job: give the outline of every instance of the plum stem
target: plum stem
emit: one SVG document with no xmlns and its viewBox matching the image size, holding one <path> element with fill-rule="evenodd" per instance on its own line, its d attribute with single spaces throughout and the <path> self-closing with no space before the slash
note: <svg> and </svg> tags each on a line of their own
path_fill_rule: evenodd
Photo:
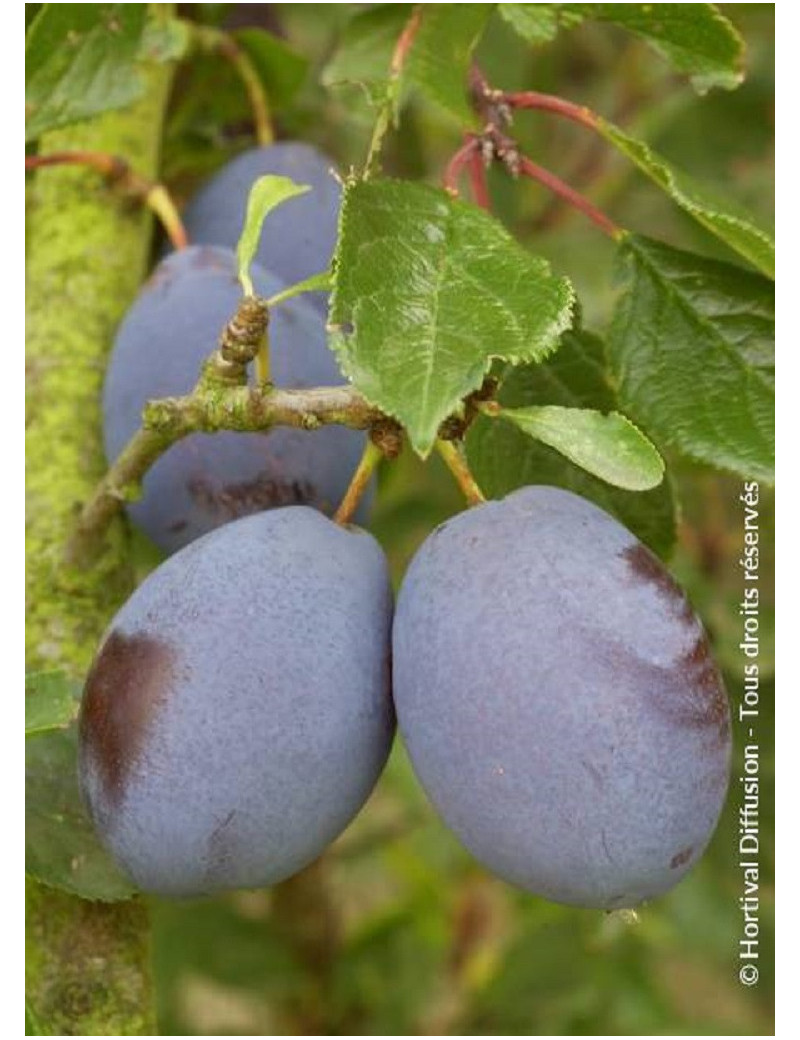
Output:
<svg viewBox="0 0 800 1040">
<path fill-rule="evenodd" d="M 65 151 L 25 157 L 26 172 L 50 166 L 77 165 L 91 168 L 101 175 L 113 189 L 146 205 L 161 223 L 173 247 L 178 251 L 188 246 L 188 237 L 174 201 L 164 185 L 144 177 L 132 169 L 126 160 L 118 156 L 97 152 L 75 151 Z"/>
<path fill-rule="evenodd" d="M 461 448 L 454 441 L 438 439 L 436 443 L 437 450 L 455 478 L 467 501 L 470 506 L 479 505 L 487 501 L 470 470 Z"/>
<path fill-rule="evenodd" d="M 371 477 L 377 465 L 383 458 L 384 454 L 380 447 L 369 438 L 347 490 L 333 518 L 336 523 L 343 526 L 349 524 L 368 485 Z"/>
<path fill-rule="evenodd" d="M 186 23 L 190 29 L 192 41 L 199 50 L 218 54 L 229 62 L 241 81 L 247 94 L 253 119 L 255 134 L 258 144 L 264 146 L 272 143 L 275 137 L 266 93 L 257 70 L 250 57 L 231 33 L 209 26 L 200 26 L 194 23 Z"/>
</svg>

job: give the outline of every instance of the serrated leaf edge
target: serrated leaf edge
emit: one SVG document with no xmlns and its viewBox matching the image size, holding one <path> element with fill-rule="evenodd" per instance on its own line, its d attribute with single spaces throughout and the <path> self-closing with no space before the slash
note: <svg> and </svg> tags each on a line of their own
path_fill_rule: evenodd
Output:
<svg viewBox="0 0 800 1040">
<path fill-rule="evenodd" d="M 603 137 L 631 161 L 643 173 L 660 188 L 680 207 L 735 253 L 745 259 L 763 274 L 774 280 L 775 275 L 774 260 L 775 243 L 773 237 L 763 228 L 736 215 L 714 210 L 714 220 L 705 215 L 707 208 L 688 197 L 677 183 L 676 176 L 681 175 L 668 162 L 652 150 L 649 144 L 637 138 L 632 137 L 620 128 L 603 118 L 599 118 L 596 125 Z M 721 236 L 713 221 L 715 220 L 752 236 L 773 255 L 772 263 L 766 265 L 750 251 L 744 251 L 736 244 Z M 621 147 L 618 138 L 631 147 L 633 154 Z M 662 183 L 648 164 L 658 170 L 666 183 Z"/>
<path fill-rule="evenodd" d="M 716 471 L 738 477 L 756 479 L 770 486 L 774 486 L 775 482 L 774 468 L 770 470 L 759 468 L 746 470 L 716 461 L 712 464 L 709 460 L 692 449 L 668 440 L 667 444 L 683 457 L 700 465 L 710 467 Z M 625 259 L 625 253 L 632 254 L 647 266 L 649 271 L 657 273 L 657 269 L 647 262 L 641 252 L 637 252 L 635 248 L 638 236 L 629 235 L 621 244 L 621 256 Z M 749 367 L 739 355 L 734 352 L 736 363 L 741 365 L 747 373 L 760 380 L 765 386 L 774 391 L 773 385 L 758 369 Z M 617 302 L 611 324 L 611 331 L 616 326 L 619 312 L 631 294 L 631 290 L 627 287 Z M 692 310 L 691 314 L 699 324 L 710 329 L 715 338 L 719 339 L 719 334 L 710 322 Z M 660 278 L 669 291 L 673 291 L 679 296 L 676 287 Z M 689 304 L 681 299 L 679 304 L 684 308 L 688 308 Z M 633 277 L 630 270 L 625 274 L 629 280 Z M 723 341 L 726 351 L 731 348 Z"/>
</svg>

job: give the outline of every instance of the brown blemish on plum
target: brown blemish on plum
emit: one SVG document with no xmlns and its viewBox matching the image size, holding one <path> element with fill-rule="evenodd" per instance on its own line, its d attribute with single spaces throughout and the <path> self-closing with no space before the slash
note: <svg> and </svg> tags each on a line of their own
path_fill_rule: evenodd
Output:
<svg viewBox="0 0 800 1040">
<path fill-rule="evenodd" d="M 684 864 L 689 860 L 694 850 L 693 846 L 688 846 L 675 854 L 670 861 L 670 868 L 675 869 Z"/>
<path fill-rule="evenodd" d="M 721 675 L 713 658 L 708 638 L 685 593 L 659 559 L 641 543 L 637 543 L 624 550 L 622 554 L 636 579 L 651 583 L 670 604 L 677 617 L 694 637 L 690 650 L 681 656 L 670 669 L 655 669 L 651 685 L 658 708 L 677 722 L 694 727 L 711 727 L 717 730 L 720 746 L 728 742 L 730 729 L 730 711 Z"/>
<path fill-rule="evenodd" d="M 687 690 L 691 691 L 691 711 L 686 712 L 686 720 L 699 725 L 717 726 L 721 738 L 727 739 L 730 727 L 730 712 L 726 693 L 721 675 L 712 656 L 710 645 L 705 631 L 701 629 L 693 648 L 679 659 L 677 673 L 685 683 Z"/>
<path fill-rule="evenodd" d="M 659 591 L 663 595 L 674 601 L 680 600 L 682 606 L 687 602 L 684 592 L 660 560 L 643 544 L 638 542 L 623 550 L 621 556 L 625 559 L 634 575 L 644 581 L 655 585 Z"/>
<path fill-rule="evenodd" d="M 688 623 L 694 621 L 694 612 L 684 591 L 658 557 L 641 543 L 637 543 L 624 550 L 621 554 L 628 564 L 633 575 L 637 578 L 654 585 L 662 595 L 669 600 L 678 615 Z"/>
<path fill-rule="evenodd" d="M 194 477 L 187 482 L 187 488 L 192 498 L 201 508 L 220 517 L 221 522 L 259 512 L 270 508 L 291 505 L 309 505 L 322 511 L 330 512 L 329 503 L 324 502 L 309 482 L 298 480 L 281 480 L 264 471 L 251 480 L 216 487 L 203 477 Z"/>
<path fill-rule="evenodd" d="M 79 722 L 81 743 L 99 772 L 109 799 L 113 805 L 118 805 L 124 794 L 127 780 L 143 751 L 154 720 L 170 692 L 175 673 L 175 651 L 165 642 L 144 634 L 125 635 L 112 630 L 95 660 L 86 680 Z"/>
</svg>

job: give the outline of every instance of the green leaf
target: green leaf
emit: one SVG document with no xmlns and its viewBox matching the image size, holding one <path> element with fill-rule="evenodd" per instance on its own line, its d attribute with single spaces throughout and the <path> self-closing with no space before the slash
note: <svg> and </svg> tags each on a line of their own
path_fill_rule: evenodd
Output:
<svg viewBox="0 0 800 1040">
<path fill-rule="evenodd" d="M 557 35 L 561 24 L 559 4 L 534 4 L 500 3 L 497 8 L 500 14 L 517 33 L 521 38 L 535 46 L 551 42 Z"/>
<path fill-rule="evenodd" d="M 192 31 L 189 23 L 177 18 L 159 17 L 149 19 L 145 26 L 138 57 L 142 60 L 164 63 L 181 59 L 186 56 L 191 47 Z"/>
<path fill-rule="evenodd" d="M 245 295 L 253 296 L 253 288 L 249 273 L 250 266 L 257 251 L 263 223 L 270 212 L 288 199 L 304 194 L 310 190 L 310 186 L 297 184 L 289 178 L 276 175 L 266 175 L 257 179 L 253 184 L 249 193 L 244 225 L 237 247 L 238 273 Z"/>
<path fill-rule="evenodd" d="M 574 295 L 568 280 L 553 276 L 546 261 L 525 251 L 489 214 L 427 185 L 378 180 L 350 183 L 345 191 L 334 271 L 334 287 L 331 304 L 332 344 L 344 372 L 371 403 L 398 419 L 407 429 L 412 446 L 423 458 L 431 451 L 439 425 L 469 392 L 479 386 L 493 358 L 522 361 L 542 358 L 556 347 L 560 333 L 569 326 Z"/>
<path fill-rule="evenodd" d="M 41 3 L 25 3 L 25 26 L 26 32 L 37 15 L 44 5 Z"/>
<path fill-rule="evenodd" d="M 373 104 L 378 104 L 385 98 L 391 60 L 397 40 L 413 9 L 411 5 L 397 4 L 385 4 L 355 14 L 347 23 L 336 51 L 322 72 L 321 82 L 328 87 L 346 84 L 359 84 L 364 88 Z"/>
<path fill-rule="evenodd" d="M 136 890 L 120 873 L 99 843 L 81 802 L 77 779 L 77 726 L 73 724 L 66 728 L 43 733 L 26 739 L 26 872 L 43 883 L 91 900 L 112 901 L 128 898 Z"/>
<path fill-rule="evenodd" d="M 588 19 L 614 24 L 637 35 L 648 43 L 679 72 L 688 75 L 694 87 L 700 94 L 715 86 L 733 90 L 743 80 L 744 42 L 732 24 L 711 4 L 631 4 L 499 4 L 500 13 L 522 38 L 536 46 L 554 40 L 560 27 L 568 28 Z"/>
<path fill-rule="evenodd" d="M 548 446 L 529 437 L 513 424 L 481 417 L 470 428 L 467 438 L 467 453 L 470 467 L 483 491 L 492 498 L 502 497 L 519 487 L 531 484 L 548 484 L 563 487 L 590 499 L 615 516 L 662 557 L 668 556 L 674 544 L 676 521 L 672 487 L 667 479 L 651 491 L 633 492 L 615 488 L 591 475 Z M 566 408 L 593 408 L 604 412 L 614 410 L 618 404 L 607 375 L 602 340 L 584 330 L 564 333 L 558 351 L 543 362 L 508 369 L 499 393 L 499 401 L 505 408 L 518 408 L 556 403 Z"/>
<path fill-rule="evenodd" d="M 287 300 L 303 293 L 319 291 L 330 291 L 332 284 L 332 274 L 330 270 L 311 276 L 282 290 L 269 298 L 268 303 L 269 307 L 273 307 Z"/>
<path fill-rule="evenodd" d="M 61 671 L 29 673 L 26 677 L 25 686 L 25 726 L 26 736 L 48 730 L 66 726 L 76 717 L 80 688 Z"/>
<path fill-rule="evenodd" d="M 308 59 L 292 49 L 282 40 L 268 32 L 257 28 L 243 28 L 233 33 L 236 39 L 247 53 L 255 66 L 267 94 L 271 109 L 283 109 L 290 104 L 305 80 L 309 66 Z"/>
<path fill-rule="evenodd" d="M 493 10 L 494 4 L 428 4 L 423 7 L 422 18 L 403 69 L 403 80 L 416 86 L 429 98 L 437 103 L 463 126 L 475 124 L 476 115 L 468 103 L 467 81 L 472 54 Z"/>
<path fill-rule="evenodd" d="M 618 384 L 621 406 L 659 443 L 675 447 L 686 456 L 752 479 L 772 481 L 774 464 L 774 384 L 773 369 L 774 295 L 772 283 L 759 275 L 731 265 L 697 256 L 642 237 L 631 237 L 621 246 L 621 257 L 627 277 L 627 290 L 619 300 L 609 336 L 608 350 Z"/>
<path fill-rule="evenodd" d="M 669 3 L 647 4 L 578 4 L 564 5 L 571 13 L 620 26 L 644 39 L 678 71 L 689 76 L 693 87 L 702 94 L 712 87 L 735 89 L 743 80 L 744 42 L 730 21 L 712 4 L 673 4 Z"/>
<path fill-rule="evenodd" d="M 548 445 L 588 472 L 614 486 L 634 491 L 644 491 L 657 486 L 663 479 L 664 465 L 660 456 L 650 441 L 627 419 L 616 411 L 606 414 L 595 410 L 545 405 L 524 408 L 500 410 L 499 416 L 513 423 L 524 432 Z"/>
<path fill-rule="evenodd" d="M 468 103 L 467 80 L 472 54 L 493 9 L 493 4 L 425 4 L 420 22 L 403 67 L 401 80 L 396 89 L 397 98 L 411 87 L 417 88 L 462 125 L 473 125 L 476 117 Z M 388 91 L 391 59 L 398 39 L 414 8 L 410 5 L 382 5 L 374 9 L 357 14 L 347 25 L 339 48 L 323 72 L 322 82 L 328 86 L 344 83 L 359 83 L 364 87 L 374 105 L 384 102 Z"/>
<path fill-rule="evenodd" d="M 729 201 L 719 202 L 708 189 L 698 185 L 659 156 L 647 144 L 631 137 L 609 122 L 599 118 L 597 128 L 604 137 L 630 159 L 683 209 L 714 235 L 763 273 L 774 279 L 775 263 L 775 248 L 772 236 L 758 225 L 749 214 L 741 211 Z"/>
<path fill-rule="evenodd" d="M 34 139 L 46 131 L 71 124 L 108 110 L 127 106 L 139 96 L 143 88 L 136 64 L 146 23 L 146 4 L 57 4 L 51 3 L 44 6 L 30 27 L 26 41 L 26 141 Z"/>
</svg>

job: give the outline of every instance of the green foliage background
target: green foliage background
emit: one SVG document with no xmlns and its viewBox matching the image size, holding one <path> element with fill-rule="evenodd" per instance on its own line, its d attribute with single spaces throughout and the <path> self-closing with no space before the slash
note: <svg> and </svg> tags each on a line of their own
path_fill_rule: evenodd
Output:
<svg viewBox="0 0 800 1040">
<path fill-rule="evenodd" d="M 169 1035 L 238 1035 L 304 1032 L 375 1034 L 769 1034 L 773 1016 L 772 766 L 768 743 L 762 749 L 761 978 L 750 991 L 738 982 L 741 879 L 737 864 L 736 784 L 710 849 L 695 870 L 670 895 L 643 909 L 636 925 L 616 916 L 555 906 L 499 883 L 473 862 L 435 817 L 412 773 L 399 739 L 386 771 L 365 810 L 316 867 L 314 902 L 287 915 L 268 890 L 188 903 L 151 902 L 155 991 L 160 1032 Z M 740 89 L 697 95 L 639 40 L 610 25 L 584 24 L 534 52 L 500 19 L 494 19 L 477 52 L 490 81 L 509 89 L 534 89 L 579 99 L 770 223 L 772 215 L 773 4 L 735 4 L 721 7 L 747 42 L 746 77 Z M 278 63 L 272 99 L 280 136 L 314 141 L 345 170 L 363 161 L 375 113 L 362 87 L 323 88 L 319 82 L 353 5 L 206 5 L 192 5 L 192 17 L 217 25 L 262 15 L 295 54 Z M 734 702 L 740 700 L 740 482 L 666 454 L 682 514 L 671 564 L 708 626 Z M 730 261 L 728 251 L 608 146 L 568 123 L 535 114 L 518 117 L 513 130 L 525 150 L 585 191 L 620 224 L 679 247 Z M 535 185 L 492 170 L 490 176 L 495 213 L 518 240 L 574 280 L 588 328 L 607 326 L 615 303 L 614 245 Z M 192 62 L 177 77 L 163 143 L 162 176 L 180 199 L 188 197 L 202 178 L 250 143 L 248 111 L 239 85 L 223 62 L 207 57 Z M 462 500 L 437 456 L 423 464 L 409 451 L 383 469 L 372 529 L 388 552 L 396 584 L 417 547 L 434 525 L 462 507 Z M 414 98 L 387 144 L 386 173 L 435 183 L 458 142 L 458 131 L 446 113 Z M 762 588 L 762 737 L 772 730 L 770 591 Z M 762 487 L 763 543 L 771 544 L 772 499 Z M 151 550 L 135 540 L 131 551 L 141 574 L 153 565 Z M 770 554 L 761 560 L 763 581 L 772 581 Z"/>
</svg>

